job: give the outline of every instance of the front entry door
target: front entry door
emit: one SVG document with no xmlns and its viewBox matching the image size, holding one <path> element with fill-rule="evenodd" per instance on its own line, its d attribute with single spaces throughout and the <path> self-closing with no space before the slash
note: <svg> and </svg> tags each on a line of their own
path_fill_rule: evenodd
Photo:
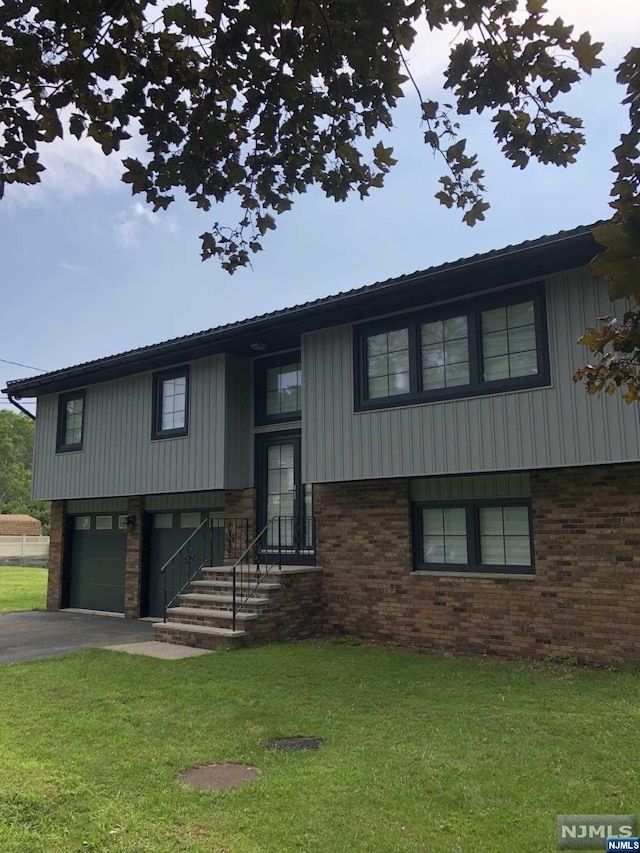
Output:
<svg viewBox="0 0 640 853">
<path fill-rule="evenodd" d="M 267 550 L 277 548 L 279 542 L 286 557 L 313 553 L 313 523 L 311 498 L 312 494 L 311 487 L 301 483 L 300 435 L 287 433 L 277 437 L 272 436 L 258 439 L 258 530 L 262 530 L 265 525 L 272 521 L 266 544 Z"/>
</svg>

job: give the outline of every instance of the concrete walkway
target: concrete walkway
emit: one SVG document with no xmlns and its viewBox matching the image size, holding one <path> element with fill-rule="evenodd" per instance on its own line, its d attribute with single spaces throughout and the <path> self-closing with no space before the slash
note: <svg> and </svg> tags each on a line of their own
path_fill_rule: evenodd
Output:
<svg viewBox="0 0 640 853">
<path fill-rule="evenodd" d="M 146 642 L 140 642 L 109 646 L 104 647 L 110 650 L 152 657 L 164 660 L 178 660 L 190 657 L 200 656 L 206 654 L 212 654 L 213 650 L 202 649 L 164 642 L 148 641 Z"/>
<path fill-rule="evenodd" d="M 0 615 L 0 663 L 12 663 L 51 657 L 72 653 L 90 647 L 100 647 L 147 642 L 152 640 L 153 626 L 152 621 L 130 620 L 116 617 L 63 611 L 56 613 L 34 611 Z"/>
</svg>

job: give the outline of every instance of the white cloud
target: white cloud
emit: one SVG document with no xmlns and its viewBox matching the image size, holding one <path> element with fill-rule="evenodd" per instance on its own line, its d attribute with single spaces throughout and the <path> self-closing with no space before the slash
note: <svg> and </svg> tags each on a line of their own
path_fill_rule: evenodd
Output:
<svg viewBox="0 0 640 853">
<path fill-rule="evenodd" d="M 135 201 L 129 209 L 120 213 L 117 218 L 114 228 L 116 242 L 125 247 L 132 247 L 140 244 L 145 233 L 151 230 L 159 230 L 169 234 L 174 234 L 179 230 L 175 219 L 164 212 L 154 213 L 151 208 L 144 205 L 139 201 Z"/>
</svg>

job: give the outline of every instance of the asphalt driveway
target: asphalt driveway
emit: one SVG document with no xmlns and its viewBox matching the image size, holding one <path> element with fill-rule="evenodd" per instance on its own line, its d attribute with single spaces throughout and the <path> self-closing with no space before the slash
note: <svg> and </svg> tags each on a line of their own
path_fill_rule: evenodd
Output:
<svg viewBox="0 0 640 853">
<path fill-rule="evenodd" d="M 20 662 L 68 654 L 87 648 L 152 640 L 152 622 L 78 613 L 29 611 L 0 615 L 0 664 Z"/>
</svg>

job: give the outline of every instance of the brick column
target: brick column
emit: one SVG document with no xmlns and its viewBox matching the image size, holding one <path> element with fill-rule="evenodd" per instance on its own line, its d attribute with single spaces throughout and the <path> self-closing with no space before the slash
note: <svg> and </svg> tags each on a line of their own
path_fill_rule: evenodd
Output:
<svg viewBox="0 0 640 853">
<path fill-rule="evenodd" d="M 48 567 L 47 611 L 57 611 L 61 608 L 62 599 L 62 580 L 65 540 L 66 502 L 61 500 L 51 502 L 50 536 Z"/>
<path fill-rule="evenodd" d="M 256 512 L 256 491 L 254 487 L 245 489 L 229 490 L 225 492 L 225 507 L 224 512 L 225 520 L 248 519 L 248 542 L 252 541 L 256 534 L 255 528 Z M 229 560 L 239 556 L 238 548 L 243 551 L 244 547 L 240 548 L 240 541 L 231 543 L 227 534 L 225 532 L 225 560 Z M 237 537 L 243 538 L 244 532 L 241 528 L 237 528 Z"/>
<path fill-rule="evenodd" d="M 128 515 L 135 517 L 135 524 L 127 529 L 126 562 L 125 589 L 125 618 L 136 619 L 140 617 L 141 601 L 142 557 L 143 537 L 143 519 L 144 497 L 130 497 L 128 501 Z"/>
</svg>

